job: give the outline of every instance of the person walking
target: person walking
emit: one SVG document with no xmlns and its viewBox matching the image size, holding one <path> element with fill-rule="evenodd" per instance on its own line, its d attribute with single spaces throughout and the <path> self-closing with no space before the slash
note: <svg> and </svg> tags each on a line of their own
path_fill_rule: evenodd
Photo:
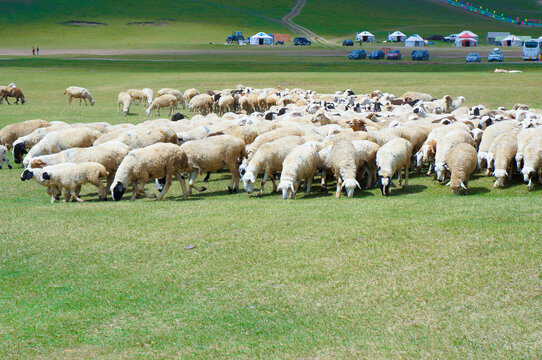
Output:
<svg viewBox="0 0 542 360">
<path fill-rule="evenodd" d="M 35 55 L 35 47 L 33 47 L 32 50 L 32 54 Z"/>
<path fill-rule="evenodd" d="M 39 55 L 39 47 L 36 47 L 36 54 Z"/>
</svg>

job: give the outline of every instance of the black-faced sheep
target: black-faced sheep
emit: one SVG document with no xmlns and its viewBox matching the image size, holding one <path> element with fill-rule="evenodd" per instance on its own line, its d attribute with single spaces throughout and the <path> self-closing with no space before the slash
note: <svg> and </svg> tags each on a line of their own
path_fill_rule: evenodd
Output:
<svg viewBox="0 0 542 360">
<path fill-rule="evenodd" d="M 13 143 L 19 138 L 27 135 L 31 133 L 38 128 L 42 128 L 52 126 L 49 122 L 39 119 L 34 120 L 29 120 L 17 123 L 11 124 L 6 126 L 0 130 L 0 145 L 5 145 L 9 151 L 12 147 Z"/>
</svg>

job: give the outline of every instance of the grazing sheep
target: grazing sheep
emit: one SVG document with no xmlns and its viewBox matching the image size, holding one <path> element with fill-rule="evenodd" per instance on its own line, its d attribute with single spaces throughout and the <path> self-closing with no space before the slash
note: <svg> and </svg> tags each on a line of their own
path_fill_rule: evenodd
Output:
<svg viewBox="0 0 542 360">
<path fill-rule="evenodd" d="M 200 94 L 198 90 L 194 88 L 190 88 L 192 89 L 188 89 L 184 92 L 183 96 L 186 102 L 190 102 L 192 98 Z"/>
<path fill-rule="evenodd" d="M 234 96 L 228 95 L 220 97 L 220 98 L 218 102 L 219 114 L 223 115 L 227 112 L 231 112 L 235 111 L 234 104 L 235 106 L 235 101 L 233 97 Z"/>
<path fill-rule="evenodd" d="M 154 100 L 154 93 L 152 89 L 148 88 L 144 88 L 141 90 L 146 97 L 147 101 L 147 106 L 149 106 L 151 105 L 153 100 Z"/>
<path fill-rule="evenodd" d="M 59 130 L 65 128 L 69 127 L 69 125 L 65 123 L 55 123 L 50 126 L 42 128 L 38 128 L 31 133 L 27 135 L 17 138 L 13 143 L 13 158 L 15 163 L 20 164 L 23 160 L 23 156 L 27 153 L 27 149 L 29 149 L 39 142 L 44 137 L 48 134 Z"/>
<path fill-rule="evenodd" d="M 41 168 L 62 163 L 73 162 L 71 163 L 93 162 L 100 163 L 105 167 L 109 174 L 107 181 L 107 187 L 109 188 L 113 180 L 116 171 L 122 160 L 128 153 L 130 149 L 127 145 L 116 141 L 110 141 L 100 145 L 86 148 L 73 148 L 65 150 L 55 154 L 44 155 L 33 158 L 30 164 L 29 168 Z"/>
<path fill-rule="evenodd" d="M 125 92 L 120 92 L 118 96 L 118 112 L 120 112 L 121 105 L 122 105 L 123 111 L 124 116 L 127 116 L 129 112 L 130 107 L 132 103 L 132 97 L 129 93 Z"/>
<path fill-rule="evenodd" d="M 434 166 L 437 141 L 433 139 L 431 140 L 427 140 L 422 146 L 419 151 L 415 154 L 416 158 L 417 164 L 418 169 L 420 169 L 423 163 L 429 162 L 429 166 L 428 171 L 425 175 L 429 176 Z"/>
<path fill-rule="evenodd" d="M 542 185 L 542 134 L 537 134 L 531 138 L 524 148 L 523 152 L 523 156 L 524 165 L 522 171 L 521 170 L 525 182 L 529 190 L 532 190 L 534 187 L 533 180 L 538 174 L 539 180 Z"/>
<path fill-rule="evenodd" d="M 188 171 L 187 155 L 178 145 L 166 143 L 158 143 L 146 147 L 130 151 L 120 164 L 110 188 L 112 196 L 115 201 L 120 201 L 128 186 L 133 185 L 131 201 L 135 200 L 141 193 L 150 198 L 155 197 L 144 190 L 145 184 L 150 180 L 165 177 L 165 185 L 156 199 L 158 201 L 162 200 L 169 189 L 174 175 L 180 183 L 183 193 L 183 199 L 186 199 L 187 195 L 185 180 L 182 176 L 182 171 Z"/>
<path fill-rule="evenodd" d="M 131 149 L 142 148 L 159 142 L 177 144 L 177 134 L 172 130 L 166 126 L 157 126 L 139 127 L 133 128 L 123 132 L 112 140 L 115 140 L 125 144 Z"/>
<path fill-rule="evenodd" d="M 351 142 L 356 150 L 358 158 L 358 173 L 359 169 L 363 169 L 361 176 L 362 179 L 366 173 L 367 179 L 366 188 L 370 188 L 374 179 L 376 182 L 377 176 L 376 159 L 376 155 L 380 146 L 372 141 L 364 140 L 356 140 Z"/>
<path fill-rule="evenodd" d="M 446 155 L 446 164 L 451 174 L 451 178 L 447 186 L 450 186 L 453 194 L 458 196 L 463 189 L 466 195 L 468 188 L 468 182 L 471 175 L 477 167 L 477 152 L 473 145 L 468 143 L 459 143 L 452 148 Z"/>
<path fill-rule="evenodd" d="M 167 94 L 158 97 L 153 100 L 146 111 L 146 116 L 150 116 L 152 110 L 156 110 L 157 117 L 161 114 L 159 112 L 161 108 L 165 108 L 169 107 L 170 111 L 169 116 L 172 116 L 173 110 L 177 107 L 178 101 L 174 95 Z"/>
<path fill-rule="evenodd" d="M 7 147 L 0 145 L 0 169 L 2 169 L 4 161 L 5 162 L 6 162 L 8 166 L 9 169 L 12 169 L 12 165 L 10 164 L 9 160 L 6 155 L 7 155 L 8 151 Z"/>
<path fill-rule="evenodd" d="M 517 151 L 515 157 L 516 163 L 516 167 L 519 172 L 522 167 L 523 157 L 524 148 L 531 139 L 538 134 L 542 134 L 542 128 L 529 128 L 521 131 L 518 135 L 518 142 Z"/>
<path fill-rule="evenodd" d="M 503 121 L 492 125 L 487 127 L 484 132 L 478 149 L 478 166 L 481 171 L 483 162 L 486 160 L 488 171 L 491 164 L 487 163 L 486 159 L 489 148 L 493 142 L 495 138 L 501 134 L 509 131 L 513 131 L 518 132 L 520 127 L 519 123 L 512 121 Z M 487 173 L 489 176 L 489 171 Z"/>
<path fill-rule="evenodd" d="M 185 99 L 183 95 L 180 90 L 168 88 L 163 88 L 158 91 L 157 96 L 157 97 L 168 94 L 173 95 L 177 98 L 178 102 L 178 103 L 182 104 L 184 110 L 186 106 L 186 102 Z"/>
<path fill-rule="evenodd" d="M 69 104 L 72 104 L 72 98 L 79 98 L 80 100 L 80 104 L 81 106 L 81 101 L 82 99 L 85 103 L 86 106 L 87 104 L 86 100 L 88 99 L 89 100 L 91 105 L 93 106 L 95 102 L 92 96 L 89 91 L 85 88 L 73 86 L 70 86 L 72 87 L 68 87 L 65 91 L 64 94 L 68 94 Z"/>
<path fill-rule="evenodd" d="M 147 103 L 147 97 L 143 91 L 138 89 L 130 89 L 125 92 L 126 93 L 129 95 L 136 105 L 138 105 L 140 103 Z"/>
<path fill-rule="evenodd" d="M 360 160 L 357 150 L 350 141 L 344 140 L 339 140 L 332 146 L 329 157 L 329 164 L 334 176 L 337 178 L 337 182 L 336 197 L 339 198 L 341 194 L 341 190 L 345 187 L 348 198 L 352 198 L 356 187 L 361 188 L 356 178 L 356 176 Z"/>
<path fill-rule="evenodd" d="M 494 167 L 495 169 L 493 174 L 496 178 L 494 185 L 494 187 L 503 187 L 505 177 L 511 178 L 515 156 L 517 149 L 518 140 L 517 133 L 505 133 L 500 135 L 495 139 L 488 152 L 487 159 L 488 163 L 494 162 Z"/>
<path fill-rule="evenodd" d="M 8 105 L 10 105 L 10 104 L 7 97 L 11 97 L 16 98 L 15 104 L 19 105 L 19 100 L 21 100 L 21 104 L 24 105 L 26 101 L 23 93 L 21 89 L 14 87 L 16 88 L 10 87 L 8 87 L 0 91 L 0 98 L 6 99 L 5 100 Z"/>
<path fill-rule="evenodd" d="M 379 148 L 376 157 L 376 162 L 378 170 L 379 181 L 378 183 L 381 187 L 382 196 L 390 196 L 389 186 L 393 184 L 391 180 L 394 174 L 398 171 L 398 180 L 399 186 L 401 186 L 402 180 L 402 171 L 404 168 L 405 174 L 405 181 L 404 188 L 406 188 L 408 181 L 408 171 L 410 167 L 410 161 L 412 154 L 412 144 L 407 140 L 400 138 L 396 138 L 391 140 Z"/>
<path fill-rule="evenodd" d="M 52 126 L 49 122 L 39 119 L 34 120 L 29 120 L 17 123 L 11 124 L 6 126 L 0 130 L 0 145 L 6 146 L 8 150 L 11 150 L 14 142 L 19 138 L 27 135 L 31 133 L 38 128 L 42 128 Z"/>
<path fill-rule="evenodd" d="M 194 113 L 203 115 L 204 116 L 212 112 L 214 102 L 211 96 L 207 94 L 201 94 L 193 97 L 189 102 L 189 110 Z"/>
<path fill-rule="evenodd" d="M 305 180 L 306 186 L 306 195 L 309 195 L 313 179 L 319 162 L 317 148 L 319 147 L 313 142 L 308 142 L 294 148 L 286 157 L 283 164 L 280 180 L 277 190 L 281 189 L 283 199 L 294 199 L 302 180 Z"/>
<path fill-rule="evenodd" d="M 283 162 L 287 155 L 291 152 L 293 148 L 304 143 L 305 141 L 304 137 L 294 136 L 289 136 L 264 144 L 257 150 L 246 168 L 242 179 L 244 187 L 248 194 L 252 192 L 257 178 L 260 173 L 264 173 L 261 186 L 258 196 L 262 196 L 267 178 L 270 177 L 273 184 L 273 192 L 276 192 L 276 185 L 274 175 L 275 172 L 281 172 Z"/>
<path fill-rule="evenodd" d="M 106 190 L 100 178 L 106 178 L 108 173 L 103 165 L 91 162 L 83 163 L 64 163 L 46 167 L 41 170 L 36 180 L 44 186 L 51 188 L 64 189 L 65 193 L 64 203 L 73 199 L 78 202 L 84 201 L 78 197 L 78 193 L 81 186 L 87 183 L 95 185 L 99 190 L 99 200 L 104 200 L 106 196 Z M 50 199 L 53 204 L 56 200 L 56 196 L 52 195 Z"/>
<path fill-rule="evenodd" d="M 436 99 L 431 95 L 426 93 L 417 92 L 413 91 L 410 91 L 405 93 L 399 98 L 405 99 L 409 98 L 413 100 L 428 101 L 432 101 Z"/>
<path fill-rule="evenodd" d="M 434 164 L 436 179 L 441 183 L 445 178 L 445 168 L 446 156 L 449 151 L 456 145 L 460 143 L 467 143 L 473 146 L 475 145 L 472 136 L 467 132 L 460 130 L 456 130 L 448 133 L 437 140 L 436 152 L 435 157 Z"/>
<path fill-rule="evenodd" d="M 101 134 L 95 129 L 83 127 L 71 127 L 66 129 L 62 129 L 48 134 L 39 142 L 30 149 L 23 161 L 24 167 L 28 167 L 31 160 L 36 156 L 57 153 L 63 150 L 75 147 L 89 147 Z"/>
<path fill-rule="evenodd" d="M 240 178 L 238 168 L 238 163 L 240 159 L 246 156 L 245 145 L 241 139 L 230 135 L 218 135 L 198 140 L 190 141 L 181 145 L 181 149 L 184 150 L 188 158 L 188 171 L 190 171 L 190 176 L 188 193 L 190 196 L 192 187 L 198 191 L 203 191 L 207 189 L 194 186 L 194 182 L 200 172 L 211 172 L 218 171 L 226 165 L 232 174 L 232 178 L 228 187 L 229 194 L 236 193 L 239 187 L 239 182 Z"/>
<path fill-rule="evenodd" d="M 175 122 L 186 118 L 182 113 L 176 113 L 171 117 L 171 121 Z"/>
</svg>

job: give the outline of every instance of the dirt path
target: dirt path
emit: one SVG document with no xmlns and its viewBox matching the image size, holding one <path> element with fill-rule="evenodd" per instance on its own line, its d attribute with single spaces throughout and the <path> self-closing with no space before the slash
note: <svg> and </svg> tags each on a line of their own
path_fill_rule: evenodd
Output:
<svg viewBox="0 0 542 360">
<path fill-rule="evenodd" d="M 281 18 L 281 23 L 288 29 L 294 33 L 303 36 L 321 44 L 326 47 L 333 47 L 336 45 L 324 38 L 316 34 L 310 30 L 295 23 L 291 20 L 300 14 L 302 9 L 306 5 L 306 0 L 298 0 L 294 6 L 287 15 Z"/>
</svg>

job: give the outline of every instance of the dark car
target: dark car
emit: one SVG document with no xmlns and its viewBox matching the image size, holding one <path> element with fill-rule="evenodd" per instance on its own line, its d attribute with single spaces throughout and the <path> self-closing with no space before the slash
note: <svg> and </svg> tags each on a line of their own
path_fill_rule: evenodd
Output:
<svg viewBox="0 0 542 360">
<path fill-rule="evenodd" d="M 354 44 L 355 43 L 351 40 L 344 40 L 342 44 L 342 46 L 353 46 Z"/>
<path fill-rule="evenodd" d="M 305 46 L 311 45 L 311 41 L 307 39 L 304 37 L 296 37 L 295 39 L 294 37 L 293 45 L 298 46 L 296 45 Z"/>
<path fill-rule="evenodd" d="M 477 53 L 470 53 L 465 57 L 466 62 L 481 62 L 481 56 Z"/>
<path fill-rule="evenodd" d="M 412 52 L 412 60 L 429 60 L 429 54 L 427 50 L 416 50 Z"/>
<path fill-rule="evenodd" d="M 369 55 L 369 59 L 384 59 L 385 57 L 385 53 L 381 50 L 373 50 Z"/>
<path fill-rule="evenodd" d="M 367 55 L 365 50 L 354 50 L 349 54 L 348 58 L 351 59 L 356 60 L 361 59 L 365 59 Z"/>
<path fill-rule="evenodd" d="M 401 58 L 401 54 L 400 50 L 391 50 L 387 55 L 387 59 L 392 60 L 400 60 Z"/>
</svg>

